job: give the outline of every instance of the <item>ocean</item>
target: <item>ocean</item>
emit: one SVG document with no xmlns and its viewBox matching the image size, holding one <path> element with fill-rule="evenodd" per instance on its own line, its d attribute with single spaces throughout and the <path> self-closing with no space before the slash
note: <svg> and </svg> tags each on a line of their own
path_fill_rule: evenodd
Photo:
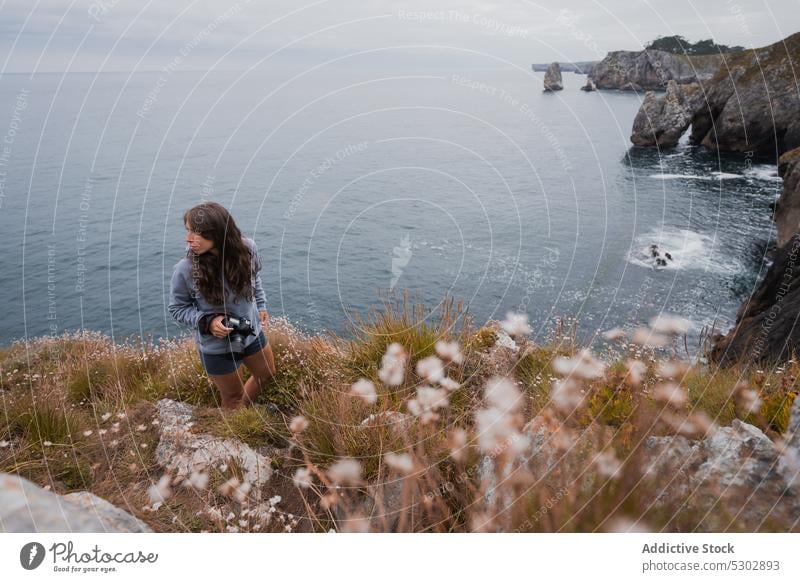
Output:
<svg viewBox="0 0 800 582">
<path fill-rule="evenodd" d="M 83 328 L 108 332 L 117 342 L 136 335 L 154 339 L 187 333 L 173 322 L 166 310 L 171 272 L 185 250 L 182 212 L 203 200 L 216 200 L 229 208 L 241 229 L 257 241 L 264 266 L 262 276 L 272 317 L 284 316 L 309 333 L 328 330 L 348 336 L 359 315 L 404 292 L 434 310 L 446 293 L 463 302 L 476 324 L 516 311 L 528 313 L 536 340 L 545 341 L 559 319 L 576 327 L 580 341 L 600 348 L 602 332 L 615 326 L 636 327 L 659 313 L 677 314 L 693 320 L 688 350 L 693 354 L 704 329 L 727 330 L 766 265 L 765 253 L 775 236 L 771 209 L 782 188 L 774 164 L 745 155 L 721 155 L 688 145 L 663 150 L 632 148 L 628 135 L 642 95 L 619 92 L 581 92 L 586 77 L 565 72 L 563 92 L 543 94 L 542 75 L 522 66 L 495 70 L 411 70 L 403 73 L 330 67 L 303 70 L 259 68 L 251 71 L 19 74 L 0 76 L 0 227 L 3 236 L 0 343 Z M 653 244 L 673 258 L 660 268 L 649 253 Z"/>
</svg>

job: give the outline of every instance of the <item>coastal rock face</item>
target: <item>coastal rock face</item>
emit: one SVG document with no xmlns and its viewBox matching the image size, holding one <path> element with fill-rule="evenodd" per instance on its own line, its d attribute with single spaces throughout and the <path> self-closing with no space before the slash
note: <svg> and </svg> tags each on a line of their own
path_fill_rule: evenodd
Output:
<svg viewBox="0 0 800 582">
<path fill-rule="evenodd" d="M 52 533 L 59 532 L 82 533 L 124 532 L 131 533 L 152 531 L 146 524 L 119 508 L 89 492 L 78 492 L 60 496 L 44 489 L 24 478 L 17 475 L 2 473 L 0 477 L 0 532 L 33 533 Z"/>
<path fill-rule="evenodd" d="M 650 453 L 652 474 L 658 478 L 664 477 L 664 486 L 657 499 L 656 503 L 685 498 L 686 511 L 703 511 L 705 528 L 710 531 L 756 531 L 760 529 L 780 530 L 783 524 L 798 526 L 800 515 L 800 481 L 798 477 L 800 452 L 788 433 L 785 437 L 788 446 L 778 447 L 758 427 L 734 420 L 731 426 L 720 428 L 702 441 L 691 441 L 682 436 L 668 437 L 650 437 L 645 444 Z M 800 423 L 800 398 L 793 405 L 793 419 Z"/>
<path fill-rule="evenodd" d="M 777 204 L 775 216 L 777 228 L 777 245 L 781 247 L 785 246 L 794 234 L 800 230 L 800 147 L 782 154 L 778 164 L 779 174 L 783 179 L 783 190 Z"/>
<path fill-rule="evenodd" d="M 795 324 L 800 314 L 800 228 L 800 147 L 780 156 L 779 171 L 784 180 L 783 190 L 776 209 L 776 220 L 778 227 L 778 248 L 773 262 L 755 292 L 739 309 L 733 329 L 724 336 L 717 335 L 710 355 L 713 360 L 724 364 L 740 361 L 762 362 L 771 361 L 783 361 L 797 356 L 800 349 L 800 326 Z"/>
<path fill-rule="evenodd" d="M 549 65 L 544 77 L 544 91 L 548 92 L 555 91 L 559 91 L 563 89 L 562 77 L 560 67 L 557 62 L 554 62 Z"/>
<path fill-rule="evenodd" d="M 597 90 L 597 88 L 595 84 L 590 77 L 589 79 L 588 77 L 586 84 L 580 88 L 582 89 L 580 90 L 587 92 L 592 92 Z"/>
<path fill-rule="evenodd" d="M 674 80 L 670 80 L 667 85 L 665 94 L 659 97 L 652 91 L 647 92 L 641 107 L 635 118 L 632 131 L 631 140 L 635 145 L 644 146 L 669 146 L 677 144 L 681 136 L 689 126 L 695 113 L 703 101 L 703 94 L 700 85 L 696 83 L 680 85 Z"/>
<path fill-rule="evenodd" d="M 657 90 L 666 88 L 669 81 L 673 80 L 680 84 L 692 83 L 709 79 L 716 73 L 723 61 L 722 55 L 710 55 L 694 56 L 680 55 L 658 50 L 643 50 L 641 51 L 615 51 L 610 53 L 592 68 L 590 77 L 598 89 L 637 90 Z"/>
<path fill-rule="evenodd" d="M 800 32 L 781 41 L 760 49 L 744 51 L 727 56 L 725 64 L 712 79 L 703 84 L 706 95 L 706 102 L 697 113 L 693 121 L 692 141 L 714 149 L 728 151 L 753 152 L 776 157 L 786 151 L 800 146 L 800 94 L 798 90 L 796 73 L 800 64 Z"/>
</svg>

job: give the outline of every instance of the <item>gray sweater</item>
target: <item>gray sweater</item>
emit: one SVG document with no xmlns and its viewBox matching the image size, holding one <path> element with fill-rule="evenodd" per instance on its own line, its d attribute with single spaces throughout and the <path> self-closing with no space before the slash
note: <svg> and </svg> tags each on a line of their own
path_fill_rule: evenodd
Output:
<svg viewBox="0 0 800 582">
<path fill-rule="evenodd" d="M 259 311 L 266 310 L 266 299 L 256 261 L 253 265 L 253 278 L 254 300 L 250 301 L 234 296 L 228 286 L 227 281 L 224 281 L 224 305 L 214 305 L 208 302 L 199 291 L 192 275 L 192 261 L 186 256 L 175 265 L 171 281 L 170 298 L 168 309 L 171 316 L 179 323 L 193 329 L 196 343 L 203 353 L 218 354 L 229 351 L 228 338 L 219 339 L 211 334 L 201 333 L 199 325 L 201 319 L 205 314 L 222 313 L 248 317 L 256 334 L 245 338 L 245 347 L 255 341 L 262 328 Z M 254 252 L 254 257 L 257 257 L 257 248 L 254 240 L 243 236 L 244 241 Z"/>
</svg>

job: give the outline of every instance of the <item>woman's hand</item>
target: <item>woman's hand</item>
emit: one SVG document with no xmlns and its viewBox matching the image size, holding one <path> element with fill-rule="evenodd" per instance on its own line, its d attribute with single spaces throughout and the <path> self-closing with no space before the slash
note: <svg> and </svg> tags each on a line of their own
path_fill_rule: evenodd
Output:
<svg viewBox="0 0 800 582">
<path fill-rule="evenodd" d="M 221 339 L 226 337 L 234 328 L 227 327 L 222 324 L 222 320 L 226 317 L 223 315 L 214 317 L 209 327 L 211 333 L 216 337 Z"/>
<path fill-rule="evenodd" d="M 266 330 L 268 326 L 269 319 L 269 315 L 267 311 L 262 309 L 259 313 L 261 320 L 261 324 L 262 328 Z"/>
</svg>

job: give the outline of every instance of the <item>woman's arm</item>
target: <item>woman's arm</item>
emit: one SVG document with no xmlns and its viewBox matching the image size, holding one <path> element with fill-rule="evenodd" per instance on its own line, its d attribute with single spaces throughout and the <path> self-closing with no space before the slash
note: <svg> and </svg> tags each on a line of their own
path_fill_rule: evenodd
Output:
<svg viewBox="0 0 800 582">
<path fill-rule="evenodd" d="M 262 281 L 260 276 L 260 272 L 262 268 L 262 263 L 258 254 L 257 246 L 254 239 L 250 239 L 253 253 L 254 269 L 255 297 L 256 304 L 259 311 L 266 311 L 267 309 L 265 292 L 262 285 Z"/>
<path fill-rule="evenodd" d="M 170 298 L 168 309 L 171 316 L 178 322 L 191 328 L 197 328 L 201 319 L 205 314 L 198 309 L 192 297 L 184 275 L 180 268 L 176 267 L 171 279 Z"/>
</svg>

